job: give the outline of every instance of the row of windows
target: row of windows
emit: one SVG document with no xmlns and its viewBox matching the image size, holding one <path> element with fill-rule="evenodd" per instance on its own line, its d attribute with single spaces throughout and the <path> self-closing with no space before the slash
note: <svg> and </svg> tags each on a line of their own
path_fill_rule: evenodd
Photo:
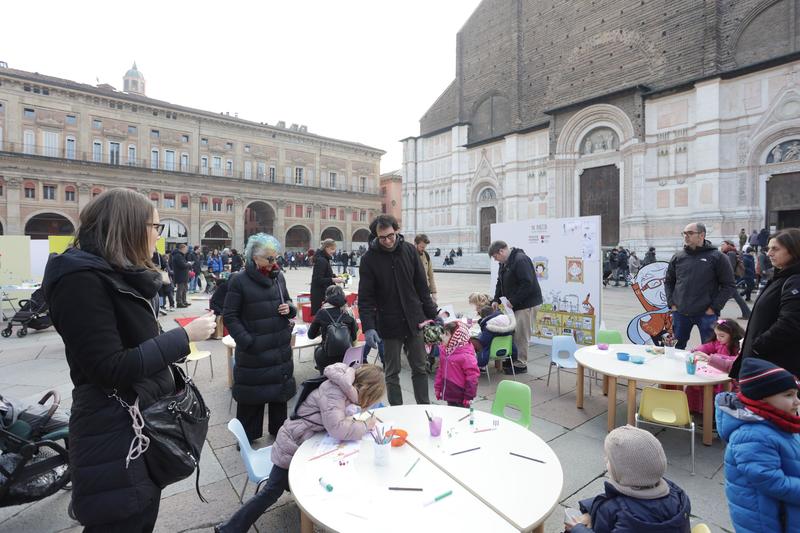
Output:
<svg viewBox="0 0 800 533">
<path fill-rule="evenodd" d="M 41 198 L 44 200 L 56 200 L 58 195 L 58 186 L 45 184 L 41 188 Z M 31 182 L 26 182 L 24 186 L 24 199 L 37 199 L 37 185 Z M 71 202 L 76 202 L 76 194 L 74 186 L 63 186 L 64 201 Z M 2 196 L 2 185 L 0 185 L 0 196 Z"/>
<path fill-rule="evenodd" d="M 314 217 L 313 212 L 313 207 L 310 205 L 296 204 L 288 204 L 285 209 L 285 217 L 306 218 L 310 219 Z M 334 207 L 324 207 L 320 209 L 320 218 L 331 220 L 345 220 L 345 209 Z M 367 210 L 352 211 L 352 221 L 357 222 L 365 222 L 367 219 Z"/>
</svg>

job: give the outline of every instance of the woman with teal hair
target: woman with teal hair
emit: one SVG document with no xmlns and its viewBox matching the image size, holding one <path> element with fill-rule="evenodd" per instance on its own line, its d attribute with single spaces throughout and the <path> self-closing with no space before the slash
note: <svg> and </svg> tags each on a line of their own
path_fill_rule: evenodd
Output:
<svg viewBox="0 0 800 533">
<path fill-rule="evenodd" d="M 275 437 L 287 417 L 287 403 L 296 393 L 291 342 L 292 326 L 296 311 L 288 293 L 286 282 L 276 261 L 282 247 L 276 237 L 259 232 L 249 238 L 244 254 L 245 268 L 230 279 L 223 312 L 224 323 L 236 343 L 233 396 L 237 403 L 236 417 L 240 420 L 250 441 L 260 438 L 263 434 L 264 407 L 268 404 L 268 432 Z"/>
</svg>

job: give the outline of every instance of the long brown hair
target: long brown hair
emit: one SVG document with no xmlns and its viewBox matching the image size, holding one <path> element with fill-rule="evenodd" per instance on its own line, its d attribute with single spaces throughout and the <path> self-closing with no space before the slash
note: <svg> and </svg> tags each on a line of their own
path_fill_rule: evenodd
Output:
<svg viewBox="0 0 800 533">
<path fill-rule="evenodd" d="M 358 401 L 361 408 L 365 409 L 381 400 L 385 392 L 385 383 L 384 372 L 380 367 L 370 364 L 363 364 L 356 369 L 355 373 L 355 377 L 353 385 L 358 393 Z"/>
<path fill-rule="evenodd" d="M 731 356 L 738 355 L 741 340 L 744 336 L 744 332 L 741 326 L 736 321 L 731 319 L 722 318 L 717 320 L 714 326 L 714 330 L 718 330 L 729 335 L 729 341 L 727 346 L 728 352 Z"/>
<path fill-rule="evenodd" d="M 114 188 L 102 193 L 90 201 L 80 213 L 80 222 L 74 237 L 74 246 L 79 249 L 90 245 L 96 247 L 96 251 L 112 266 L 118 268 L 142 267 L 154 269 L 151 259 L 153 251 L 149 247 L 149 238 L 154 208 L 145 196 L 132 190 L 121 188 Z"/>
<path fill-rule="evenodd" d="M 792 263 L 800 262 L 800 229 L 796 228 L 785 228 L 770 236 L 770 240 L 775 239 L 782 246 L 787 249 L 792 258 Z"/>
</svg>

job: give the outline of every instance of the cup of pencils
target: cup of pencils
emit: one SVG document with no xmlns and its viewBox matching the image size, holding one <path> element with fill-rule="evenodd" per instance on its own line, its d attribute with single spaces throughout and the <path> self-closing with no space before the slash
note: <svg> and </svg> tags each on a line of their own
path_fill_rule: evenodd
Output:
<svg viewBox="0 0 800 533">
<path fill-rule="evenodd" d="M 390 458 L 391 439 L 388 435 L 387 437 L 385 429 L 376 427 L 370 432 L 373 440 L 373 448 L 374 464 L 377 466 L 388 466 Z"/>
<path fill-rule="evenodd" d="M 686 358 L 686 370 L 689 375 L 694 375 L 696 372 L 697 356 L 693 354 L 689 354 Z"/>
<path fill-rule="evenodd" d="M 431 436 L 436 437 L 440 436 L 442 427 L 442 417 L 435 417 L 430 415 L 426 409 L 425 414 L 428 419 L 429 423 L 429 428 Z"/>
</svg>

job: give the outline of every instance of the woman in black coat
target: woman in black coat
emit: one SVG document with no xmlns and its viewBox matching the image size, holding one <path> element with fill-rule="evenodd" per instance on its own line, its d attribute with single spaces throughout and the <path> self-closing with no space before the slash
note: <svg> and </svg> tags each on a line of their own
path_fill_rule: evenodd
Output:
<svg viewBox="0 0 800 533">
<path fill-rule="evenodd" d="M 322 373 L 326 367 L 337 362 L 342 362 L 343 357 L 335 357 L 325 351 L 328 326 L 334 322 L 342 324 L 348 329 L 351 344 L 357 339 L 358 327 L 356 320 L 349 310 L 343 289 L 335 285 L 330 285 L 325 292 L 325 302 L 314 318 L 308 330 L 308 338 L 313 339 L 322 335 L 322 344 L 316 348 L 314 355 L 316 368 Z"/>
<path fill-rule="evenodd" d="M 250 442 L 263 436 L 264 405 L 268 403 L 268 432 L 275 437 L 287 416 L 287 403 L 295 394 L 296 386 L 293 374 L 293 358 L 291 344 L 292 324 L 290 320 L 296 316 L 296 310 L 290 299 L 284 278 L 276 261 L 281 246 L 273 236 L 260 233 L 249 238 L 245 254 L 245 270 L 229 279 L 222 320 L 236 343 L 233 396 L 237 403 L 237 418 L 241 421 Z"/>
<path fill-rule="evenodd" d="M 774 266 L 774 274 L 756 300 L 747 327 L 742 348 L 742 354 L 733 364 L 730 375 L 737 379 L 742 357 L 758 357 L 769 361 L 800 377 L 800 355 L 797 350 L 800 343 L 800 228 L 790 228 L 779 231 L 769 239 L 767 253 Z"/>
<path fill-rule="evenodd" d="M 321 242 L 321 246 L 314 256 L 314 263 L 311 282 L 311 314 L 315 315 L 322 306 L 324 300 L 327 287 L 343 281 L 340 277 L 335 277 L 331 265 L 331 261 L 336 251 L 336 245 L 334 239 L 327 239 Z"/>
<path fill-rule="evenodd" d="M 112 189 L 93 199 L 80 214 L 80 224 L 73 247 L 48 262 L 43 285 L 53 324 L 63 340 L 74 389 L 70 420 L 70 458 L 73 511 L 87 532 L 139 532 L 152 530 L 157 519 L 161 490 L 149 477 L 143 456 L 131 457 L 131 444 L 145 445 L 135 435 L 130 414 L 109 392 L 115 390 L 122 400 L 143 410 L 163 395 L 175 393 L 175 384 L 168 366 L 189 354 L 189 342 L 203 340 L 213 332 L 213 317 L 201 317 L 185 327 L 163 332 L 156 318 L 161 275 L 151 262 L 151 255 L 162 228 L 157 211 L 145 196 L 127 189 Z"/>
</svg>

